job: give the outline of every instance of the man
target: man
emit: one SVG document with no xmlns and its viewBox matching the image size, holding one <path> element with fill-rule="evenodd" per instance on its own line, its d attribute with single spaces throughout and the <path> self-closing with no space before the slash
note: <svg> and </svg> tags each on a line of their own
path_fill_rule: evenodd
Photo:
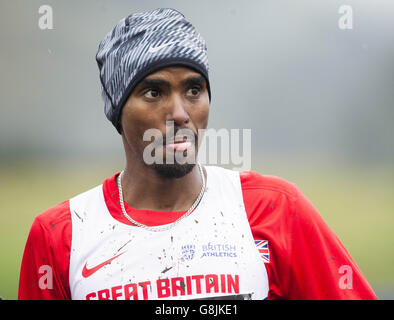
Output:
<svg viewBox="0 0 394 320">
<path fill-rule="evenodd" d="M 209 84 L 207 55 L 205 42 L 183 15 L 173 9 L 159 9 L 131 15 L 121 20 L 100 44 L 97 56 L 106 115 L 121 135 L 126 155 L 126 165 L 123 171 L 105 180 L 103 184 L 45 211 L 35 219 L 28 238 L 22 262 L 19 290 L 19 299 L 135 299 L 335 299 L 376 299 L 375 294 L 346 250 L 315 209 L 295 185 L 281 179 L 252 172 L 236 172 L 213 166 L 204 168 L 196 162 L 201 129 L 207 128 L 211 92 Z M 155 129 L 154 142 L 143 138 L 150 129 Z M 164 161 L 148 161 L 153 153 L 145 151 L 153 144 L 155 157 Z M 188 162 L 173 161 L 185 157 Z"/>
</svg>

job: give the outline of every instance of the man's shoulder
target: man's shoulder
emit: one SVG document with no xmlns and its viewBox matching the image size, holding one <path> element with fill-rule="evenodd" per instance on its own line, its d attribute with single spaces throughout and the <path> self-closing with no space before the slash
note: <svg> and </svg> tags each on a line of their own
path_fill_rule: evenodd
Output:
<svg viewBox="0 0 394 320">
<path fill-rule="evenodd" d="M 36 215 L 30 229 L 28 242 L 39 244 L 45 246 L 50 246 L 54 243 L 58 244 L 67 241 L 70 237 L 72 228 L 70 208 L 69 207 L 69 200 L 67 200 L 47 209 L 40 214 Z"/>
<path fill-rule="evenodd" d="M 97 191 L 102 188 L 102 185 L 98 185 L 74 196 L 69 199 L 55 205 L 47 209 L 41 213 L 37 215 L 35 219 L 35 223 L 42 225 L 43 227 L 47 227 L 52 228 L 57 225 L 69 222 L 71 222 L 71 214 L 70 203 L 73 199 L 84 198 L 88 197 L 93 194 L 98 192 Z"/>
<path fill-rule="evenodd" d="M 69 199 L 47 209 L 41 213 L 36 216 L 34 223 L 40 225 L 46 229 L 52 228 L 60 223 L 63 223 L 69 221 L 71 222 L 71 214 L 70 212 Z"/>
<path fill-rule="evenodd" d="M 289 181 L 283 178 L 272 175 L 263 175 L 257 172 L 251 171 L 239 171 L 242 189 L 243 191 L 252 190 L 258 190 L 272 192 L 276 193 L 283 194 L 293 199 L 295 199 L 299 193 L 299 189 L 296 184 Z"/>
<path fill-rule="evenodd" d="M 235 175 L 239 176 L 243 192 L 249 192 L 254 190 L 261 193 L 265 193 L 270 192 L 279 194 L 283 194 L 287 196 L 293 200 L 299 195 L 300 190 L 296 184 L 285 179 L 277 176 L 271 175 L 264 175 L 254 171 L 238 171 L 225 168 L 217 166 L 208 166 L 208 170 L 215 172 L 220 175 L 229 175 L 233 176 Z"/>
</svg>

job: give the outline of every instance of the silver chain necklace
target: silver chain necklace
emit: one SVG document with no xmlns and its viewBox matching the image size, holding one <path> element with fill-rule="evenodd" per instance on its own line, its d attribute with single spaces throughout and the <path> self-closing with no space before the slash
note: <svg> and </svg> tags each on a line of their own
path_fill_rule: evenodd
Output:
<svg viewBox="0 0 394 320">
<path fill-rule="evenodd" d="M 200 192 L 198 196 L 192 205 L 189 209 L 185 214 L 175 221 L 171 223 L 164 226 L 148 226 L 144 224 L 138 222 L 132 219 L 127 213 L 124 206 L 123 194 L 121 182 L 124 171 L 121 172 L 118 178 L 117 184 L 119 193 L 120 203 L 123 215 L 134 225 L 153 231 L 162 231 L 167 230 L 173 227 L 177 224 L 183 219 L 190 215 L 191 212 L 197 207 L 201 200 L 204 194 L 206 185 L 205 177 L 203 171 L 202 167 L 198 162 L 198 166 L 202 181 L 202 187 Z"/>
</svg>

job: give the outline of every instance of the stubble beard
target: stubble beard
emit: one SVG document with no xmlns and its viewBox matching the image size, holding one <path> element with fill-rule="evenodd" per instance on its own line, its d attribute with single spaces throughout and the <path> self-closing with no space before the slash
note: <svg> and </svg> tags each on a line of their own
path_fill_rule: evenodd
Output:
<svg viewBox="0 0 394 320">
<path fill-rule="evenodd" d="M 181 178 L 190 173 L 193 169 L 196 163 L 192 164 L 181 164 L 175 163 L 173 164 L 154 164 L 150 165 L 155 172 L 162 177 L 167 178 L 177 178 L 175 179 Z"/>
</svg>

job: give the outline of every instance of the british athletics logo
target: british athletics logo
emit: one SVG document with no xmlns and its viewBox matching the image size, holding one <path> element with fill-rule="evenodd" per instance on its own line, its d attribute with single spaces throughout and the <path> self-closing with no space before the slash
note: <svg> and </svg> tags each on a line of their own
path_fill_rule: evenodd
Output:
<svg viewBox="0 0 394 320">
<path fill-rule="evenodd" d="M 188 260 L 192 260 L 194 257 L 196 249 L 196 246 L 193 244 L 189 244 L 187 245 L 183 245 L 181 249 L 182 249 L 182 254 L 184 259 Z"/>
<path fill-rule="evenodd" d="M 255 244 L 257 249 L 258 249 L 260 255 L 265 263 L 269 263 L 270 261 L 270 257 L 268 244 L 268 240 L 255 240 Z"/>
</svg>

